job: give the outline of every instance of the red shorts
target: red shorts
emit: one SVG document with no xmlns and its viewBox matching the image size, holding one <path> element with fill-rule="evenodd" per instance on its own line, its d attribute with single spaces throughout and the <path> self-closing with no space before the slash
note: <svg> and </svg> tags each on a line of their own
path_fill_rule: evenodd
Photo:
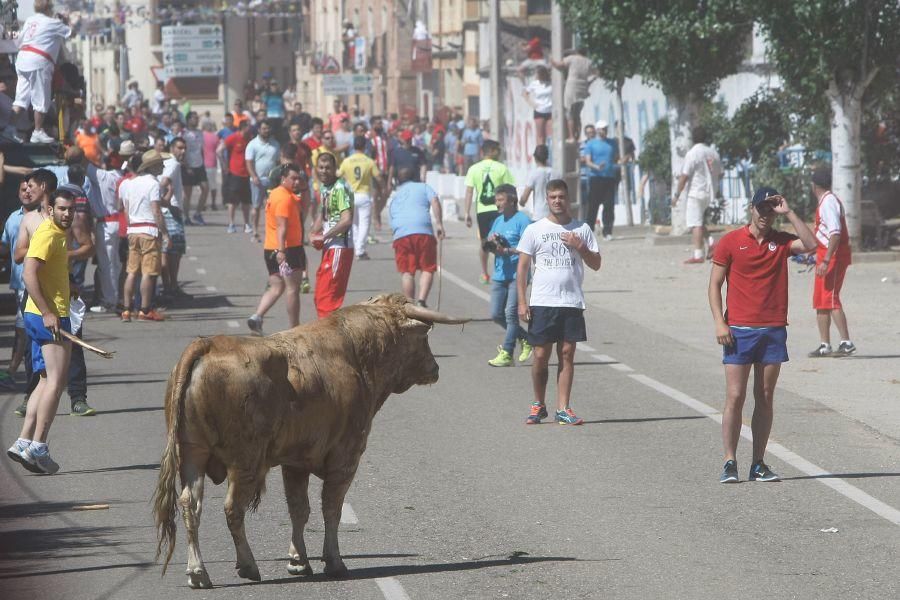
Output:
<svg viewBox="0 0 900 600">
<path fill-rule="evenodd" d="M 434 273 L 437 268 L 437 241 L 434 236 L 427 234 L 413 234 L 394 241 L 393 246 L 395 253 L 395 260 L 398 272 L 403 273 L 413 273 L 420 271 Z"/>
<path fill-rule="evenodd" d="M 820 310 L 837 309 L 842 308 L 840 297 L 840 292 L 842 288 L 845 274 L 849 264 L 846 260 L 833 258 L 824 277 L 814 277 L 813 309 Z M 821 255 L 817 254 L 817 263 L 820 263 L 825 254 L 823 252 Z"/>
</svg>

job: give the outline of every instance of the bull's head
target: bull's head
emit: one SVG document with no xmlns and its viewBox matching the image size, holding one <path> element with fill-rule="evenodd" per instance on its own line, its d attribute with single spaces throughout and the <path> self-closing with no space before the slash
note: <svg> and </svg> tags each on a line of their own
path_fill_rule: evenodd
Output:
<svg viewBox="0 0 900 600">
<path fill-rule="evenodd" d="M 463 324 L 471 319 L 454 317 L 413 304 L 401 294 L 390 294 L 371 298 L 364 304 L 391 305 L 397 308 L 402 316 L 401 327 L 403 334 L 403 351 L 397 359 L 402 363 L 395 366 L 403 376 L 394 392 L 402 393 L 414 385 L 432 384 L 438 381 L 439 367 L 430 349 L 427 336 L 434 324 Z"/>
</svg>

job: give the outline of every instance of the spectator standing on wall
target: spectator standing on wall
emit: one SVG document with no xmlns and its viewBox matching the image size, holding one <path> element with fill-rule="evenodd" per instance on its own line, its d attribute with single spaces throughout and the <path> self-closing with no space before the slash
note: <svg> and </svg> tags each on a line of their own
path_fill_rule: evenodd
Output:
<svg viewBox="0 0 900 600">
<path fill-rule="evenodd" d="M 561 61 L 551 61 L 554 68 L 567 70 L 564 91 L 564 104 L 567 118 L 568 130 L 568 136 L 567 143 L 576 143 L 581 127 L 581 114 L 585 100 L 589 95 L 590 77 L 593 69 L 591 61 L 585 56 L 580 48 L 576 48 Z"/>
</svg>

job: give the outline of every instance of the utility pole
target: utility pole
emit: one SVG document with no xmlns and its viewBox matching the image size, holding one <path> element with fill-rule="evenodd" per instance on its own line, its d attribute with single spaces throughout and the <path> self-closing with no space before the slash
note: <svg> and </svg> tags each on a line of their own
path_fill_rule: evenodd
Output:
<svg viewBox="0 0 900 600">
<path fill-rule="evenodd" d="M 489 116 L 493 139 L 497 140 L 503 148 L 502 131 L 500 120 L 500 105 L 501 101 L 500 94 L 501 87 L 500 82 L 501 69 L 500 42 L 500 0 L 489 0 L 489 19 L 488 23 L 489 33 L 489 53 L 491 61 L 490 66 L 490 112 Z"/>
<path fill-rule="evenodd" d="M 553 68 L 551 72 L 551 83 L 553 91 L 552 106 L 552 132 L 551 167 L 554 174 L 558 176 L 564 176 L 567 172 L 565 160 L 566 117 L 564 103 L 564 82 L 562 70 Z M 563 27 L 562 10 L 557 1 L 552 1 L 551 8 L 551 61 L 561 61 L 563 49 Z"/>
</svg>

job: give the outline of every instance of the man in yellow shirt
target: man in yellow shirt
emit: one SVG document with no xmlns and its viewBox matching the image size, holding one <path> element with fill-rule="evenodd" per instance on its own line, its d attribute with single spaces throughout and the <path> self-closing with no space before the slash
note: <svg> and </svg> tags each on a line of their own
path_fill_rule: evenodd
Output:
<svg viewBox="0 0 900 600">
<path fill-rule="evenodd" d="M 356 259 L 368 261 L 369 257 L 366 251 L 366 247 L 373 204 L 373 197 L 377 197 L 379 190 L 380 172 L 374 160 L 365 154 L 367 139 L 362 136 L 356 136 L 353 142 L 354 152 L 341 163 L 338 174 L 345 179 L 352 189 L 354 196 L 354 212 L 352 230 Z"/>
<path fill-rule="evenodd" d="M 71 352 L 71 342 L 61 337 L 60 330 L 72 333 L 68 312 L 70 295 L 66 232 L 72 224 L 75 213 L 75 198 L 70 192 L 55 189 L 55 176 L 47 172 L 50 180 L 42 189 L 51 192 L 50 217 L 41 224 L 32 236 L 25 260 L 23 277 L 29 297 L 24 312 L 26 330 L 32 342 L 32 360 L 34 373 L 40 375 L 40 382 L 30 397 L 20 437 L 6 453 L 33 473 L 55 474 L 60 467 L 49 455 L 47 439 L 65 384 Z M 43 177 L 38 170 L 32 177 Z"/>
</svg>

